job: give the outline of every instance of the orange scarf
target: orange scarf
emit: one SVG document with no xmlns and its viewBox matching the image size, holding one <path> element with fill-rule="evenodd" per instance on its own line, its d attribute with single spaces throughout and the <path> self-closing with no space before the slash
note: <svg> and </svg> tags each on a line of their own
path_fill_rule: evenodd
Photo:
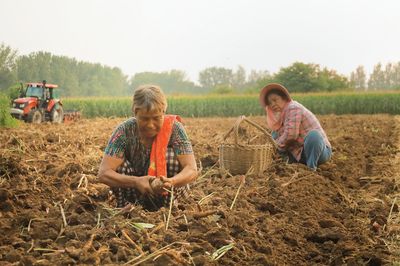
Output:
<svg viewBox="0 0 400 266">
<path fill-rule="evenodd" d="M 157 135 L 153 142 L 150 157 L 150 163 L 148 171 L 148 175 L 157 177 L 162 176 L 167 177 L 167 169 L 166 154 L 167 148 L 172 132 L 172 128 L 175 121 L 183 122 L 182 121 L 179 115 L 165 115 L 163 124 L 160 131 Z"/>
</svg>

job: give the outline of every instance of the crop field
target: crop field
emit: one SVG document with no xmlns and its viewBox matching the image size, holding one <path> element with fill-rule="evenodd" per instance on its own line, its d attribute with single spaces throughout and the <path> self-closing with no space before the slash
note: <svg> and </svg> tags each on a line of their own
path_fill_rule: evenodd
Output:
<svg viewBox="0 0 400 266">
<path fill-rule="evenodd" d="M 300 164 L 287 164 L 276 158 L 271 166 L 262 175 L 245 177 L 239 176 L 222 176 L 218 170 L 218 148 L 224 136 L 236 119 L 219 117 L 205 118 L 183 117 L 186 129 L 194 147 L 196 157 L 201 173 L 191 188 L 190 198 L 171 208 L 163 208 L 154 212 L 147 212 L 138 206 L 128 210 L 116 209 L 108 187 L 95 181 L 104 148 L 112 131 L 124 118 L 103 118 L 85 119 L 68 124 L 24 124 L 14 129 L 0 129 L 0 265 L 9 265 L 242 265 L 400 265 L 400 191 L 400 117 L 392 115 L 318 115 L 333 146 L 333 159 L 313 173 Z M 264 126 L 264 117 L 253 115 L 250 119 Z"/>
<path fill-rule="evenodd" d="M 382 113 L 393 114 L 400 114 L 400 92 L 369 92 L 367 93 L 323 93 L 301 94 L 292 94 L 293 98 L 301 103 L 316 114 L 378 114 Z M 260 107 L 258 101 L 258 95 L 209 95 L 207 96 L 171 96 L 168 100 L 169 105 L 168 109 L 170 113 L 179 114 L 186 117 L 232 117 L 242 115 L 263 115 L 263 111 Z M 131 115 L 131 105 L 132 101 L 131 97 L 106 97 L 102 98 L 68 98 L 63 101 L 65 109 L 72 109 L 81 111 L 85 117 L 89 118 L 98 117 L 127 117 Z"/>
</svg>

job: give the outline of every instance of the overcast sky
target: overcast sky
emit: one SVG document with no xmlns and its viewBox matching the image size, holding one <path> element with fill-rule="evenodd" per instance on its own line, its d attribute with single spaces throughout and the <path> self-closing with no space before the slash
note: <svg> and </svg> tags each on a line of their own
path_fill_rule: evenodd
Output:
<svg viewBox="0 0 400 266">
<path fill-rule="evenodd" d="M 259 70 L 267 70 L 274 73 L 296 61 L 307 63 L 316 63 L 335 70 L 342 74 L 348 75 L 359 65 L 364 65 L 368 73 L 376 63 L 400 62 L 400 0 L 238 0 L 27 0 L 0 0 L 0 41 L 23 54 L 39 51 L 47 51 L 57 55 L 63 55 L 90 62 L 119 67 L 127 75 L 145 71 L 153 71 L 157 72 L 177 69 L 185 71 L 192 81 L 197 81 L 199 71 L 207 67 L 215 66 L 235 69 L 241 64 L 248 72 L 252 69 Z"/>
</svg>

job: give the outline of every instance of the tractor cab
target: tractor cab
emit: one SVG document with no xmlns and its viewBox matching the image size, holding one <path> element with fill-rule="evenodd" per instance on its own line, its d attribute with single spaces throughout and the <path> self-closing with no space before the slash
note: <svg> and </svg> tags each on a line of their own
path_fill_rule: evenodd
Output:
<svg viewBox="0 0 400 266">
<path fill-rule="evenodd" d="M 43 83 L 27 83 L 27 85 L 25 89 L 21 95 L 22 97 L 18 100 L 24 99 L 25 102 L 31 100 L 37 99 L 37 100 L 42 102 L 43 103 L 47 103 L 52 99 L 56 99 L 58 98 L 58 94 L 54 89 L 58 87 L 58 85 L 52 84 L 47 84 L 43 85 Z"/>
<path fill-rule="evenodd" d="M 27 122 L 38 123 L 45 121 L 49 121 L 57 123 L 61 123 L 63 120 L 63 110 L 61 101 L 58 98 L 58 93 L 57 91 L 58 85 L 54 84 L 49 84 L 44 81 L 40 83 L 27 83 L 25 90 L 21 94 L 20 98 L 14 99 L 11 110 L 11 115 L 16 118 L 23 120 Z"/>
</svg>

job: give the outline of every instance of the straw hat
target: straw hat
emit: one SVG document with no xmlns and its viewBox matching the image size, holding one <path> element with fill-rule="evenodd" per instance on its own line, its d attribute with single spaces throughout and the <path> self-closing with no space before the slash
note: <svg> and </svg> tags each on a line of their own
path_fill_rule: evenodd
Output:
<svg viewBox="0 0 400 266">
<path fill-rule="evenodd" d="M 267 105 L 266 100 L 266 95 L 272 90 L 278 90 L 284 93 L 290 101 L 292 100 L 287 89 L 282 85 L 278 83 L 271 83 L 267 85 L 260 91 L 259 99 L 260 103 L 263 108 Z"/>
</svg>

